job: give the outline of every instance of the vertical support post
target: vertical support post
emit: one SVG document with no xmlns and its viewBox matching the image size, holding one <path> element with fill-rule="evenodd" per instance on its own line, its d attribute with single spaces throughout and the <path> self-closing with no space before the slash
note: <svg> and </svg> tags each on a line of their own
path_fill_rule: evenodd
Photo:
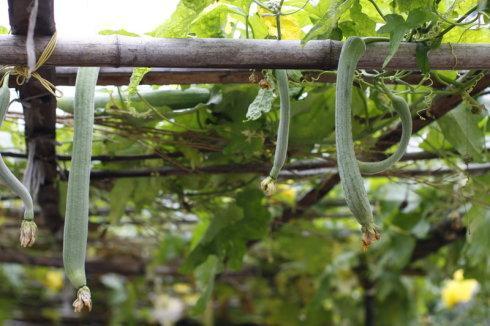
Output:
<svg viewBox="0 0 490 326">
<path fill-rule="evenodd" d="M 34 159 L 35 173 L 39 179 L 39 189 L 37 198 L 33 198 L 39 205 L 41 212 L 41 220 L 53 233 L 57 233 L 62 228 L 63 222 L 59 209 L 59 197 L 57 185 L 56 140 L 56 98 L 51 94 L 35 79 L 31 79 L 28 83 L 17 87 L 19 91 L 25 119 L 25 137 L 27 150 Z M 29 9 L 33 0 L 8 0 L 9 8 L 9 16 L 12 35 L 26 35 L 29 22 Z M 55 32 L 54 11 L 54 0 L 43 0 L 39 3 L 35 35 L 42 36 L 50 36 Z M 38 71 L 42 77 L 52 82 L 55 77 L 55 67 L 43 67 Z"/>
<path fill-rule="evenodd" d="M 35 151 L 29 155 L 34 155 L 33 166 L 37 171 L 35 172 L 40 179 L 39 190 L 37 194 L 37 201 L 41 210 L 41 215 L 42 221 L 52 232 L 56 232 L 60 230 L 63 224 L 59 208 L 59 196 L 57 187 L 57 183 L 56 142 L 56 98 L 50 93 L 35 79 L 31 79 L 28 83 L 18 87 L 25 120 L 25 139 L 28 152 Z M 53 80 L 55 75 L 55 71 L 54 67 L 41 68 L 39 73 L 48 80 Z"/>
</svg>

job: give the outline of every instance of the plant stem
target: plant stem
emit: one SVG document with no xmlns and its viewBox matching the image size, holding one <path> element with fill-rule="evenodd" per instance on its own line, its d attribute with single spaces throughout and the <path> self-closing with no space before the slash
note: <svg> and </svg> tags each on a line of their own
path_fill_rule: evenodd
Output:
<svg viewBox="0 0 490 326">
<path fill-rule="evenodd" d="M 282 36 L 281 35 L 281 22 L 280 20 L 282 7 L 285 0 L 281 0 L 278 11 L 276 13 L 276 19 L 277 35 L 277 39 L 280 40 L 281 40 Z"/>
<path fill-rule="evenodd" d="M 383 19 L 384 20 L 386 21 L 385 17 L 383 13 L 377 4 L 374 0 L 368 0 L 375 8 L 378 13 Z"/>
<path fill-rule="evenodd" d="M 478 6 L 475 6 L 472 8 L 457 20 L 456 23 L 459 23 L 466 19 L 468 16 L 476 10 L 478 9 Z M 438 34 L 434 39 L 441 38 L 456 26 L 458 26 L 454 24 L 449 26 Z"/>
</svg>

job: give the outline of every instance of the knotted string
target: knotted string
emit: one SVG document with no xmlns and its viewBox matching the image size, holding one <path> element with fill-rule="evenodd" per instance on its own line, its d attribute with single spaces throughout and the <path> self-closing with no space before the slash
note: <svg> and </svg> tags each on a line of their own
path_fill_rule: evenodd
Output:
<svg viewBox="0 0 490 326">
<path fill-rule="evenodd" d="M 55 32 L 52 36 L 38 60 L 33 70 L 29 70 L 28 66 L 21 66 L 7 67 L 0 69 L 0 73 L 8 73 L 13 76 L 16 76 L 16 82 L 18 85 L 22 85 L 27 82 L 30 76 L 38 80 L 41 85 L 50 93 L 56 97 L 62 97 L 63 95 L 61 91 L 57 89 L 55 85 L 46 79 L 41 76 L 37 71 L 39 69 L 44 65 L 54 52 L 57 42 L 57 33 Z M 1 78 L 2 81 L 5 76 Z"/>
</svg>

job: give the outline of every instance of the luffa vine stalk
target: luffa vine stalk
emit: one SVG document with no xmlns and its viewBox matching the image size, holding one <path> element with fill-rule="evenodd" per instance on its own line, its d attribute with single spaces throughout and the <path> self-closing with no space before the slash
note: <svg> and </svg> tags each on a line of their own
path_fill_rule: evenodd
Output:
<svg viewBox="0 0 490 326">
<path fill-rule="evenodd" d="M 287 155 L 290 119 L 291 113 L 288 82 L 287 71 L 285 70 L 276 70 L 275 72 L 280 100 L 280 117 L 273 166 L 268 177 L 261 182 L 261 187 L 265 194 L 270 195 L 274 194 L 276 190 L 276 181 L 281 170 L 285 163 Z"/>
<path fill-rule="evenodd" d="M 85 67 L 78 70 L 76 81 L 74 121 L 74 131 L 72 155 L 72 161 L 68 183 L 65 219 L 63 249 L 63 261 L 66 274 L 71 283 L 78 289 L 77 297 L 73 304 L 75 312 L 79 312 L 86 308 L 90 311 L 92 307 L 91 292 L 87 285 L 85 271 L 85 264 L 88 228 L 89 196 L 90 173 L 94 114 L 94 94 L 99 68 Z"/>
<path fill-rule="evenodd" d="M 25 186 L 21 183 L 9 169 L 4 162 L 2 157 L 0 154 L 0 178 L 14 193 L 22 199 L 25 209 L 20 231 L 20 243 L 22 247 L 29 247 L 33 245 L 36 239 L 37 227 L 34 221 L 34 207 L 32 198 Z M 10 92 L 8 87 L 9 75 L 7 74 L 3 76 L 3 82 L 0 91 L 0 127 L 3 122 L 9 106 L 10 100 Z"/>
<path fill-rule="evenodd" d="M 355 154 L 352 133 L 351 109 L 353 80 L 356 67 L 359 60 L 365 52 L 366 46 L 363 40 L 358 37 L 350 37 L 343 45 L 340 56 L 336 85 L 335 120 L 335 124 L 337 155 L 338 166 L 342 187 L 344 191 L 347 204 L 362 228 L 364 246 L 368 246 L 374 241 L 379 239 L 380 235 L 375 225 L 371 208 Z"/>
</svg>

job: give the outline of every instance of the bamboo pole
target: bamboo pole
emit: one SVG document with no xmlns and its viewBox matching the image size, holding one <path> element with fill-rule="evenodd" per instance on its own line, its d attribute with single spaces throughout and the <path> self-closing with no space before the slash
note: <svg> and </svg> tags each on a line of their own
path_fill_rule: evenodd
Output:
<svg viewBox="0 0 490 326">
<path fill-rule="evenodd" d="M 310 41 L 305 46 L 296 41 L 225 39 L 177 39 L 113 36 L 96 36 L 89 38 L 60 38 L 55 51 L 48 61 L 51 65 L 62 66 L 138 67 L 203 68 L 264 69 L 268 68 L 305 69 L 336 69 L 342 44 L 341 42 L 328 40 Z M 429 61 L 432 69 L 447 69 L 451 70 L 472 69 L 490 69 L 490 44 L 445 44 L 429 53 Z M 26 65 L 25 45 L 25 37 L 8 35 L 0 37 L 0 65 Z M 416 43 L 403 43 L 387 67 L 393 69 L 419 70 L 416 61 Z M 357 66 L 362 69 L 379 69 L 388 53 L 389 43 L 375 43 L 370 45 Z M 37 52 L 41 53 L 49 39 L 44 37 L 36 39 Z"/>
<path fill-rule="evenodd" d="M 256 83 L 264 77 L 261 70 L 249 69 L 229 69 L 195 68 L 154 68 L 144 76 L 140 85 L 204 84 L 238 84 Z M 134 68 L 126 67 L 115 68 L 109 67 L 101 68 L 97 84 L 100 86 L 110 85 L 119 86 L 128 85 Z M 336 73 L 326 73 L 320 70 L 302 71 L 302 80 L 306 82 L 329 83 L 335 83 L 336 79 Z M 77 67 L 56 67 L 57 86 L 73 86 L 75 83 Z M 403 81 L 412 84 L 417 84 L 422 81 L 422 76 L 418 73 L 413 73 L 403 78 Z M 445 86 L 434 80 L 424 82 L 426 85 L 438 88 Z M 369 81 L 370 77 L 365 79 Z"/>
</svg>

